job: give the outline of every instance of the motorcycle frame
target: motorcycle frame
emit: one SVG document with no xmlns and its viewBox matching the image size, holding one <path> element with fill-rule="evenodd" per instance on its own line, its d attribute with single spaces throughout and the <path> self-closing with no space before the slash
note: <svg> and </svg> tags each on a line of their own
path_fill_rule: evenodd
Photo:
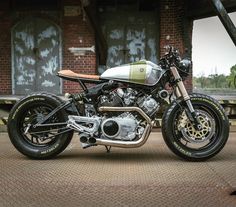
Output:
<svg viewBox="0 0 236 207">
<path fill-rule="evenodd" d="M 74 114 L 80 115 L 77 107 L 78 101 L 83 101 L 84 98 L 88 103 L 93 103 L 91 99 L 86 99 L 86 94 L 93 89 L 88 89 L 85 83 L 101 84 L 101 89 L 104 84 L 126 84 L 133 88 L 141 88 L 142 90 L 151 92 L 153 95 L 161 84 L 161 80 L 165 77 L 169 79 L 169 81 L 171 76 L 175 77 L 174 78 L 174 84 L 172 83 L 173 88 L 175 89 L 174 92 L 178 98 L 180 98 L 186 103 L 185 107 L 190 120 L 192 120 L 196 129 L 200 129 L 201 126 L 197 117 L 197 115 L 192 105 L 190 98 L 186 89 L 184 85 L 181 77 L 176 66 L 172 66 L 168 69 L 163 69 L 162 77 L 161 77 L 159 82 L 152 86 L 146 86 L 141 84 L 133 83 L 117 80 L 99 80 L 77 79 L 77 81 L 81 86 L 84 92 L 80 94 L 76 95 L 70 95 L 70 98 L 65 102 L 60 105 L 40 121 L 32 127 L 36 128 L 37 127 L 50 126 L 50 124 L 44 124 L 51 116 L 55 115 L 58 111 L 63 110 L 68 110 L 68 107 Z M 144 132 L 142 137 L 137 141 L 132 141 L 126 142 L 109 140 L 97 139 L 96 144 L 100 145 L 120 147 L 128 148 L 142 146 L 146 141 L 150 133 L 154 123 L 142 110 L 136 107 L 121 107 L 123 108 L 115 107 L 101 107 L 97 110 L 101 112 L 124 111 L 135 111 L 141 114 L 147 122 L 147 125 Z M 67 125 L 67 122 L 63 123 L 55 123 L 52 125 L 56 126 L 63 125 Z M 68 130 L 63 131 L 59 134 L 68 132 Z M 72 80 L 69 77 L 68 80 Z"/>
<path fill-rule="evenodd" d="M 69 107 L 71 108 L 73 112 L 77 113 L 79 116 L 78 108 L 77 110 L 76 103 L 74 98 L 75 97 L 71 98 L 67 101 L 63 103 L 56 108 L 52 111 L 46 116 L 44 118 L 34 125 L 33 124 L 33 128 L 47 126 L 51 126 L 52 124 L 44 124 L 48 119 L 54 115 L 59 111 L 64 109 L 68 109 Z M 53 127 L 54 126 L 62 125 L 66 125 L 67 123 L 65 122 L 63 123 L 53 123 Z M 68 132 L 67 130 L 66 132 Z"/>
</svg>

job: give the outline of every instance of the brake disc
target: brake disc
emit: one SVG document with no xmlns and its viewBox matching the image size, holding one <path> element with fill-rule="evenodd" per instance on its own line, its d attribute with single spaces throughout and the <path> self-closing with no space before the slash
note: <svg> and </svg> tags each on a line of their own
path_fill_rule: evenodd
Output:
<svg viewBox="0 0 236 207">
<path fill-rule="evenodd" d="M 189 142 L 200 143 L 209 140 L 215 133 L 215 121 L 210 115 L 210 114 L 205 111 L 198 109 L 199 110 L 195 110 L 197 114 L 199 121 L 202 127 L 201 130 L 196 130 L 193 124 L 189 119 L 187 116 L 185 111 L 183 111 L 179 118 L 177 122 L 178 130 L 181 131 L 182 134 L 184 139 Z"/>
</svg>

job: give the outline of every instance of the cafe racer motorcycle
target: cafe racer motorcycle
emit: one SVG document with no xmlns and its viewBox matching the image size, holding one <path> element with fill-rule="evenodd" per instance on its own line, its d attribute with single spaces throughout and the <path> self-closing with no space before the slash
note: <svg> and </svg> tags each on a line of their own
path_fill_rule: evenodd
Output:
<svg viewBox="0 0 236 207">
<path fill-rule="evenodd" d="M 188 94 L 182 81 L 188 76 L 191 66 L 191 62 L 188 58 L 181 59 L 178 51 L 169 45 L 167 52 L 157 65 L 149 61 L 144 60 L 108 69 L 101 76 L 80 74 L 67 70 L 62 70 L 57 74 L 61 78 L 79 83 L 83 91 L 77 94 L 66 94 L 66 100 L 61 100 L 58 96 L 42 92 L 30 95 L 20 100 L 10 112 L 8 124 L 8 131 L 11 142 L 19 152 L 33 159 L 46 159 L 51 158 L 59 154 L 67 147 L 71 140 L 74 132 L 79 133 L 80 141 L 85 149 L 92 146 L 103 145 L 109 151 L 111 147 L 130 148 L 140 147 L 146 142 L 155 123 L 156 115 L 163 105 L 167 105 L 162 118 L 162 135 L 169 149 L 177 155 L 187 160 L 194 161 L 202 161 L 212 157 L 221 151 L 227 141 L 229 133 L 229 123 L 222 106 L 214 99 L 204 94 Z"/>
</svg>

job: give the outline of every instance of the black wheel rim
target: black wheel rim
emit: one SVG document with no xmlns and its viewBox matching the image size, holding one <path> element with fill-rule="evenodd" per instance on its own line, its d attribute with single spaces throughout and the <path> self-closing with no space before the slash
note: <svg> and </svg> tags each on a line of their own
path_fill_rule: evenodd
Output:
<svg viewBox="0 0 236 207">
<path fill-rule="evenodd" d="M 61 128 L 53 126 L 47 127 L 41 128 L 43 127 L 37 127 L 35 128 L 32 126 L 42 119 L 47 115 L 54 109 L 51 105 L 44 103 L 35 103 L 23 111 L 22 110 L 21 117 L 18 126 L 19 131 L 22 136 L 24 141 L 33 146 L 38 147 L 42 147 L 52 145 L 56 142 L 58 136 L 55 134 L 58 134 Z M 55 115 L 49 118 L 46 122 L 47 123 L 55 123 L 60 122 L 59 114 L 55 114 Z M 27 129 L 27 127 L 29 127 L 27 133 L 25 133 Z"/>
<path fill-rule="evenodd" d="M 202 105 L 196 105 L 192 104 L 194 105 L 194 109 L 199 109 L 205 111 L 214 119 L 215 123 L 215 131 L 213 136 L 208 140 L 204 143 L 205 142 L 199 143 L 191 143 L 186 140 L 183 136 L 181 132 L 177 129 L 177 122 L 178 118 L 183 111 L 183 109 L 179 109 L 177 113 L 175 115 L 173 120 L 176 120 L 173 125 L 172 129 L 172 133 L 173 131 L 175 141 L 184 149 L 188 151 L 188 150 L 192 150 L 190 151 L 194 152 L 202 153 L 200 152 L 208 151 L 214 147 L 215 145 L 219 140 L 217 139 L 220 133 L 221 129 L 220 121 L 219 118 L 215 112 L 210 108 L 206 106 Z"/>
</svg>

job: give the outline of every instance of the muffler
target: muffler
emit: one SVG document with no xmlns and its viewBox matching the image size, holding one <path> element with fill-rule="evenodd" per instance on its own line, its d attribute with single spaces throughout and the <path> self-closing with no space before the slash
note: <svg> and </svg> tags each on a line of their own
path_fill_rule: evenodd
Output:
<svg viewBox="0 0 236 207">
<path fill-rule="evenodd" d="M 96 144 L 96 139 L 92 137 L 90 137 L 86 134 L 82 133 L 81 135 L 80 133 L 80 141 L 83 148 L 84 149 L 88 148 L 92 146 L 96 146 L 95 142 Z"/>
<path fill-rule="evenodd" d="M 80 142 L 83 143 L 87 143 L 88 141 L 88 137 L 84 136 L 80 136 Z"/>
<path fill-rule="evenodd" d="M 80 141 L 81 143 L 94 144 L 96 143 L 96 139 L 92 137 L 90 137 L 86 134 L 80 134 Z"/>
<path fill-rule="evenodd" d="M 95 144 L 96 143 L 96 139 L 92 137 L 91 136 L 88 140 L 88 143 L 91 144 Z"/>
</svg>

